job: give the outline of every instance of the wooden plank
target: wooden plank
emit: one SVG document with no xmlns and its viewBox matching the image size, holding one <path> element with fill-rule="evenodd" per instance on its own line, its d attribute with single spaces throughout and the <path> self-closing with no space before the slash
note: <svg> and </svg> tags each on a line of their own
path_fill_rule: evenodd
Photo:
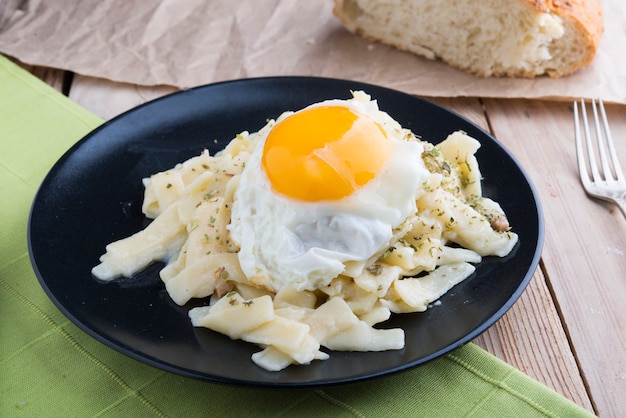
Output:
<svg viewBox="0 0 626 418">
<path fill-rule="evenodd" d="M 57 90 L 65 94 L 68 89 L 71 82 L 72 74 L 64 70 L 50 68 L 46 67 L 34 66 L 22 63 L 14 58 L 7 57 L 21 67 L 25 69 Z"/>
<path fill-rule="evenodd" d="M 141 86 L 115 82 L 108 80 L 82 76 L 77 74 L 73 78 L 71 90 L 69 94 L 70 98 L 104 119 L 109 119 L 131 108 L 170 93 L 176 92 L 176 88 L 169 86 Z M 485 130 L 489 130 L 482 105 L 479 100 L 472 98 L 441 98 L 425 97 L 425 99 L 462 115 Z"/>
<path fill-rule="evenodd" d="M 580 184 L 576 164 L 572 104 L 564 103 L 518 100 L 486 100 L 485 104 L 494 133 L 522 163 L 537 188 L 544 210 L 546 226 L 546 236 L 543 258 L 548 284 L 555 298 L 597 413 L 601 416 L 626 416 L 626 341 L 626 311 L 624 300 L 626 292 L 626 222 L 619 211 L 612 205 L 587 198 Z M 626 154 L 626 107 L 615 105 L 608 108 L 613 134 L 623 165 Z"/>
<path fill-rule="evenodd" d="M 489 132 L 489 128 L 484 109 L 480 100 L 476 98 L 452 98 L 430 97 L 425 97 L 425 99 L 445 108 L 462 116 L 488 132 Z"/>
<path fill-rule="evenodd" d="M 584 383 L 556 308 L 551 296 L 542 271 L 538 269 L 527 289 L 513 307 L 492 327 L 473 342 L 491 353 L 586 409 L 593 413 L 593 406 L 587 393 Z"/>
<path fill-rule="evenodd" d="M 560 319 L 557 309 L 553 301 L 542 272 L 538 270 L 524 293 L 508 313 L 491 328 L 474 340 L 476 344 L 588 410 L 593 411 L 592 406 Z M 457 113 L 489 132 L 489 126 L 482 103 L 476 98 L 426 98 Z"/>
<path fill-rule="evenodd" d="M 177 88 L 170 86 L 160 86 L 148 87 L 114 82 L 109 80 L 75 75 L 69 95 L 72 100 L 80 104 L 92 112 L 106 120 L 110 119 L 134 107 L 167 94 L 177 91 Z"/>
</svg>

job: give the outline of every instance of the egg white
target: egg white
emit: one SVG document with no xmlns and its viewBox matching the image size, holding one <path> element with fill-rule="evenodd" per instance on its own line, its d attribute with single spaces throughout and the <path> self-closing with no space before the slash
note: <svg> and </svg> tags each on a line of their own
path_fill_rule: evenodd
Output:
<svg viewBox="0 0 626 418">
<path fill-rule="evenodd" d="M 421 192 L 421 185 L 429 175 L 421 159 L 422 145 L 417 141 L 403 140 L 406 131 L 363 92 L 354 92 L 352 100 L 329 100 L 308 106 L 342 105 L 369 116 L 380 124 L 393 144 L 389 158 L 375 178 L 348 196 L 334 201 L 307 202 L 296 200 L 275 192 L 261 165 L 262 154 L 267 134 L 260 137 L 241 175 L 232 210 L 230 229 L 232 240 L 240 246 L 238 255 L 242 270 L 251 282 L 276 292 L 287 285 L 299 290 L 314 290 L 329 284 L 332 279 L 344 271 L 346 262 L 364 262 L 386 246 L 392 236 L 392 230 L 417 210 L 415 202 Z"/>
</svg>

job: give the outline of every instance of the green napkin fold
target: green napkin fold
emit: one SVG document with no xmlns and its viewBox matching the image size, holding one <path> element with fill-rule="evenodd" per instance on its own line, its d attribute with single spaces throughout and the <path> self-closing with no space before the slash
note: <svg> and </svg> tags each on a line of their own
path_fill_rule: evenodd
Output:
<svg viewBox="0 0 626 418">
<path fill-rule="evenodd" d="M 314 390 L 276 390 L 233 387 L 190 379 L 159 370 L 125 356 L 96 341 L 72 324 L 52 303 L 39 285 L 30 264 L 26 241 L 27 220 L 31 202 L 40 183 L 50 168 L 67 149 L 103 121 L 0 55 L 0 394 L 0 417 L 97 416 L 101 417 L 180 416 L 345 416 L 356 417 L 421 416 L 532 417 L 541 416 L 558 417 L 591 416 L 587 411 L 476 346 L 469 344 L 423 366 L 404 372 L 358 384 Z"/>
</svg>

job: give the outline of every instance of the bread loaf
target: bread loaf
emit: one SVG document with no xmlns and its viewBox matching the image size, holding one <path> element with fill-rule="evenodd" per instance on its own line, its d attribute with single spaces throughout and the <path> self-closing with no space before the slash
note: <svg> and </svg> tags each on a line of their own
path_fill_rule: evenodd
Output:
<svg viewBox="0 0 626 418">
<path fill-rule="evenodd" d="M 371 40 L 385 43 L 430 59 L 438 59 L 467 72 L 482 76 L 534 77 L 546 74 L 554 78 L 570 74 L 590 63 L 595 55 L 603 30 L 603 24 L 600 0 L 335 0 L 334 13 L 348 30 Z"/>
</svg>

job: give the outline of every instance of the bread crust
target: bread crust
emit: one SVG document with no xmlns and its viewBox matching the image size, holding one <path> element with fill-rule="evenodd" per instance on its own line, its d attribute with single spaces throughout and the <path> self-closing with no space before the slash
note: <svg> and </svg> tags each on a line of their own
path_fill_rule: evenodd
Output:
<svg viewBox="0 0 626 418">
<path fill-rule="evenodd" d="M 593 60 L 599 46 L 600 40 L 604 31 L 604 24 L 601 4 L 601 0 L 550 0 L 546 1 L 549 11 L 560 17 L 565 21 L 571 21 L 579 35 L 583 37 L 586 48 L 586 53 L 581 61 L 573 64 L 569 67 L 562 70 L 560 75 L 566 75 L 586 66 Z M 541 0 L 527 0 L 533 1 L 544 2 Z"/>
<path fill-rule="evenodd" d="M 604 29 L 601 0 L 511 0 L 509 1 L 525 3 L 539 13 L 546 13 L 553 14 L 562 19 L 566 27 L 574 31 L 576 36 L 580 38 L 580 42 L 584 47 L 585 52 L 578 60 L 560 68 L 547 68 L 544 73 L 554 78 L 568 75 L 588 65 L 595 57 Z M 393 46 L 399 49 L 415 53 L 404 46 L 395 44 L 391 41 L 370 36 L 367 31 L 348 18 L 344 13 L 344 4 L 350 0 L 334 0 L 333 12 L 343 26 L 352 32 L 370 40 Z M 490 75 L 499 76 L 532 78 L 540 74 L 529 71 L 518 70 L 514 71 L 495 72 L 491 74 L 485 74 L 470 68 L 465 68 L 459 63 L 441 59 L 447 64 L 473 74 L 484 77 Z M 409 2 L 418 0 L 404 0 Z"/>
</svg>

